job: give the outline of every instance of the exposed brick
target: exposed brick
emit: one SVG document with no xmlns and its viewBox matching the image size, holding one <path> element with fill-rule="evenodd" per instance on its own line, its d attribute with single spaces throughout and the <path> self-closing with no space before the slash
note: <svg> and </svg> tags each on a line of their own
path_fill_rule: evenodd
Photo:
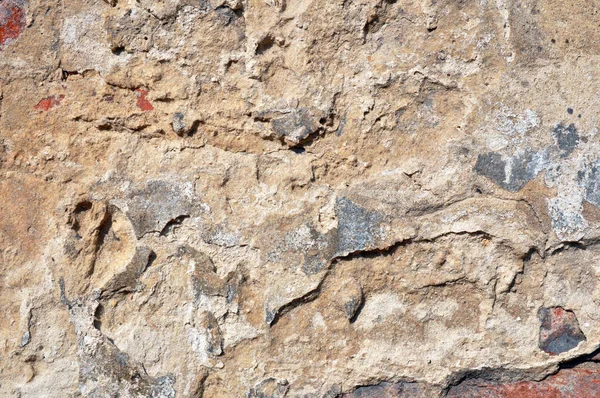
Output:
<svg viewBox="0 0 600 398">
<path fill-rule="evenodd" d="M 503 383 L 495 383 L 482 380 L 469 380 L 451 389 L 448 394 L 447 398 L 595 398 L 600 397 L 600 371 L 587 369 L 566 369 L 541 381 L 530 381 Z"/>
<path fill-rule="evenodd" d="M 552 355 L 557 355 L 575 348 L 581 342 L 587 339 L 579 327 L 578 321 L 573 311 L 567 310 L 560 307 L 553 307 L 549 308 L 541 308 L 539 311 L 539 317 L 542 323 L 540 328 L 539 341 L 539 348 Z"/>
<path fill-rule="evenodd" d="M 12 39 L 16 39 L 21 33 L 25 27 L 26 21 L 25 15 L 22 6 L 11 0 L 0 0 L 0 51 L 6 42 Z"/>
</svg>

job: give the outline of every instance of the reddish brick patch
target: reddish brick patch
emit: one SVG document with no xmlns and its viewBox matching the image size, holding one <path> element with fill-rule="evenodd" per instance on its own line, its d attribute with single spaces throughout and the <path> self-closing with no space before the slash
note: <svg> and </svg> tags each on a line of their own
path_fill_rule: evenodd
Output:
<svg viewBox="0 0 600 398">
<path fill-rule="evenodd" d="M 47 111 L 52 108 L 60 104 L 60 102 L 66 97 L 63 95 L 58 96 L 53 95 L 53 96 L 48 97 L 41 100 L 33 109 Z"/>
<path fill-rule="evenodd" d="M 6 42 L 12 39 L 16 39 L 21 33 L 25 27 L 26 21 L 25 14 L 22 7 L 12 0 L 0 0 L 0 51 Z"/>
<path fill-rule="evenodd" d="M 494 383 L 481 380 L 470 380 L 450 389 L 447 398 L 595 398 L 600 397 L 600 371 L 585 369 L 566 369 L 539 382 L 533 381 L 506 383 Z"/>
<path fill-rule="evenodd" d="M 394 383 L 382 382 L 375 385 L 359 387 L 352 392 L 344 394 L 341 398 L 425 398 L 426 396 L 425 392 L 423 391 L 418 383 L 403 382 L 399 383 Z"/>
<path fill-rule="evenodd" d="M 143 111 L 150 111 L 155 110 L 153 106 L 146 98 L 148 91 L 140 88 L 136 89 L 136 90 L 138 97 L 137 102 L 137 106 Z"/>
<path fill-rule="evenodd" d="M 544 351 L 552 355 L 557 355 L 575 348 L 581 342 L 587 339 L 579 327 L 578 321 L 573 311 L 567 310 L 560 307 L 552 307 L 550 308 L 541 308 L 538 315 L 542 323 L 540 328 L 539 341 L 539 347 Z"/>
</svg>

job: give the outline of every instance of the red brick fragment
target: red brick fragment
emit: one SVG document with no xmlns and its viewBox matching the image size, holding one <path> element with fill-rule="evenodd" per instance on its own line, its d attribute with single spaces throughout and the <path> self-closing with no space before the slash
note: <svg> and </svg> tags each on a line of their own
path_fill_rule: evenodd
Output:
<svg viewBox="0 0 600 398">
<path fill-rule="evenodd" d="M 142 111 L 150 111 L 154 110 L 154 109 L 153 105 L 146 99 L 148 92 L 149 91 L 139 88 L 135 90 L 138 94 L 137 105 Z"/>
<path fill-rule="evenodd" d="M 544 351 L 552 355 L 557 355 L 575 348 L 581 342 L 587 339 L 579 327 L 578 321 L 573 311 L 567 310 L 560 307 L 552 307 L 550 308 L 541 308 L 539 311 L 539 317 L 542 323 L 540 328 L 539 341 L 539 347 Z"/>
<path fill-rule="evenodd" d="M 10 40 L 17 38 L 25 28 L 26 22 L 25 14 L 22 7 L 13 0 L 0 0 L 0 50 Z"/>
<path fill-rule="evenodd" d="M 448 393 L 447 398 L 595 398 L 600 397 L 600 371 L 587 369 L 565 369 L 541 381 L 532 381 L 497 383 L 480 380 L 468 380 L 452 388 Z"/>
<path fill-rule="evenodd" d="M 54 95 L 48 97 L 41 100 L 33 109 L 47 111 L 52 108 L 60 104 L 60 102 L 65 98 L 64 94 L 57 97 Z"/>
</svg>

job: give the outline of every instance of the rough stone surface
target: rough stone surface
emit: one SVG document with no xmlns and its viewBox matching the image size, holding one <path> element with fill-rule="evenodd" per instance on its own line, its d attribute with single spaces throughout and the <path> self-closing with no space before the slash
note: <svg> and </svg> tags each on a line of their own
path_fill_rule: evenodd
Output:
<svg viewBox="0 0 600 398">
<path fill-rule="evenodd" d="M 600 331 L 600 126 L 599 11 L 597 3 L 551 0 L 88 0 L 0 0 L 0 397 L 311 398 L 418 397 L 596 397 Z"/>
</svg>

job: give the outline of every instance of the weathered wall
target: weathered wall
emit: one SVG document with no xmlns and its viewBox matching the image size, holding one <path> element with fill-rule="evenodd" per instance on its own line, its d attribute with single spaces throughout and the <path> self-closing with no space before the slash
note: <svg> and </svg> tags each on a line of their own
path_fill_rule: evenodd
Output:
<svg viewBox="0 0 600 398">
<path fill-rule="evenodd" d="M 600 397 L 600 372 L 596 355 L 600 345 L 600 127 L 599 6 L 595 1 L 515 0 L 0 0 L 0 397 L 346 397 Z"/>
</svg>

